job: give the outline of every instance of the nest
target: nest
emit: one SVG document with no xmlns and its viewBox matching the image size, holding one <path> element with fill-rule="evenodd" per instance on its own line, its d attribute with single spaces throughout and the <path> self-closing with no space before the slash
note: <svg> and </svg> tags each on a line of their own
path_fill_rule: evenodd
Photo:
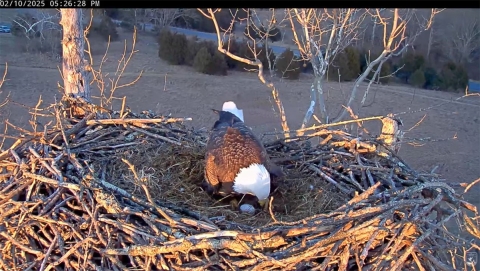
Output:
<svg viewBox="0 0 480 271">
<path fill-rule="evenodd" d="M 283 167 L 286 174 L 285 181 L 273 195 L 269 212 L 262 211 L 253 216 L 239 213 L 223 202 L 215 202 L 199 186 L 203 178 L 203 160 L 207 134 L 187 128 L 180 123 L 184 120 L 157 116 L 151 113 L 113 112 L 104 113 L 84 104 L 82 117 L 70 117 L 60 103 L 51 114 L 56 117 L 57 126 L 40 133 L 27 134 L 6 151 L 0 154 L 0 243 L 3 248 L 0 254 L 0 270 L 307 270 L 406 270 L 412 268 L 423 270 L 450 270 L 463 265 L 463 255 L 454 252 L 468 242 L 451 234 L 442 224 L 454 218 L 465 222 L 465 229 L 476 238 L 480 236 L 476 220 L 466 216 L 469 211 L 477 212 L 475 207 L 461 199 L 448 184 L 437 180 L 437 175 L 417 173 L 392 152 L 374 140 L 361 140 L 338 130 L 318 130 L 308 136 L 287 141 L 280 140 L 264 143 L 272 160 Z"/>
</svg>

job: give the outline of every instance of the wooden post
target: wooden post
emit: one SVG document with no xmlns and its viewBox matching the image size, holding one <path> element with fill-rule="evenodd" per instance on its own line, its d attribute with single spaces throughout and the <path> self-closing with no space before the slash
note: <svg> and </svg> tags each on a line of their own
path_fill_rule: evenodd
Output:
<svg viewBox="0 0 480 271">
<path fill-rule="evenodd" d="M 74 9 L 60 8 L 61 16 L 60 24 L 63 28 L 63 38 L 62 42 L 63 56 L 63 66 L 64 88 L 65 94 L 66 96 L 78 99 L 83 99 L 84 101 L 91 102 L 89 83 L 87 79 L 87 74 L 84 56 L 84 34 L 82 20 L 82 9 Z"/>
<path fill-rule="evenodd" d="M 401 120 L 394 118 L 393 114 L 389 114 L 381 120 L 383 124 L 381 135 L 377 139 L 382 142 L 388 149 L 395 153 L 398 153 L 401 144 L 400 143 L 403 137 L 403 132 L 399 129 L 399 125 L 403 125 L 402 124 Z"/>
</svg>

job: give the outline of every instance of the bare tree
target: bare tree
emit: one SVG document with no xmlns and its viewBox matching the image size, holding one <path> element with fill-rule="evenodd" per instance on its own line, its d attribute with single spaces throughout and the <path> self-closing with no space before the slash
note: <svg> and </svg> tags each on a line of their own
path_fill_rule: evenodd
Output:
<svg viewBox="0 0 480 271">
<path fill-rule="evenodd" d="M 373 73 L 373 77 L 367 85 L 361 104 L 364 105 L 371 84 L 380 78 L 380 71 L 384 63 L 394 56 L 398 56 L 410 47 L 420 33 L 430 28 L 433 17 L 440 11 L 432 8 L 430 15 L 426 17 L 420 16 L 412 9 L 399 10 L 373 9 L 288 9 L 286 13 L 293 33 L 294 40 L 304 60 L 310 61 L 314 70 L 314 80 L 310 88 L 311 98 L 310 104 L 303 120 L 301 129 L 297 130 L 297 136 L 310 129 L 306 128 L 317 107 L 320 112 L 321 120 L 325 126 L 329 123 L 341 123 L 346 114 L 351 108 L 361 84 L 366 80 L 368 75 Z M 326 107 L 322 82 L 329 66 L 334 61 L 335 56 L 360 37 L 363 33 L 362 23 L 367 16 L 371 17 L 372 21 L 376 21 L 379 27 L 378 32 L 383 33 L 382 44 L 382 50 L 379 56 L 371 61 L 367 60 L 366 70 L 358 76 L 351 90 L 344 107 L 335 118 L 330 118 Z M 281 115 L 283 131 L 287 131 L 288 127 L 282 102 L 278 96 L 278 91 L 273 83 L 266 81 L 262 63 L 257 59 L 253 61 L 234 55 L 223 47 L 222 35 L 215 18 L 215 11 L 209 9 L 207 13 L 200 11 L 207 17 L 213 20 L 215 25 L 218 39 L 218 50 L 233 59 L 258 67 L 258 76 L 261 82 L 271 89 L 273 96 Z M 409 24 L 419 26 L 410 31 L 406 31 Z M 228 28 L 223 35 L 224 37 L 229 33 Z"/>
<path fill-rule="evenodd" d="M 55 12 L 51 13 L 47 12 L 36 11 L 35 14 L 26 13 L 18 15 L 13 19 L 13 23 L 14 23 L 23 30 L 26 38 L 30 39 L 38 35 L 43 40 L 45 40 L 43 33 L 44 30 L 60 30 L 58 23 L 60 16 L 60 12 Z"/>
<path fill-rule="evenodd" d="M 479 22 L 478 11 L 469 12 L 469 10 L 459 10 L 456 16 L 450 16 L 449 25 L 443 27 L 442 34 L 442 40 L 443 50 L 449 59 L 454 62 L 463 64 L 472 62 L 473 56 L 473 52 L 479 47 L 480 35 L 480 26 Z"/>
<path fill-rule="evenodd" d="M 308 125 L 317 105 L 322 123 L 340 122 L 347 114 L 347 108 L 351 107 L 359 88 L 360 83 L 364 82 L 369 74 L 374 73 L 373 77 L 370 81 L 364 94 L 361 104 L 364 105 L 372 82 L 379 78 L 382 65 L 393 56 L 398 56 L 409 47 L 420 33 L 430 27 L 432 18 L 438 11 L 433 9 L 430 18 L 423 18 L 419 16 L 411 9 L 403 10 L 395 9 L 391 10 L 381 9 L 366 10 L 362 9 L 290 9 L 289 16 L 296 44 L 305 60 L 310 61 L 313 67 L 315 77 L 310 90 L 311 96 L 311 101 L 302 124 L 302 128 Z M 333 62 L 335 56 L 354 41 L 358 39 L 364 30 L 363 22 L 368 15 L 375 24 L 372 30 L 372 39 L 375 39 L 376 27 L 380 26 L 383 36 L 382 52 L 377 58 L 369 62 L 364 72 L 357 77 L 345 107 L 341 110 L 339 115 L 333 119 L 328 115 L 322 83 L 329 65 Z M 407 24 L 413 22 L 420 27 L 407 36 Z M 301 26 L 301 31 L 296 26 L 297 24 Z"/>
<path fill-rule="evenodd" d="M 86 62 L 84 58 L 84 33 L 82 25 L 82 9 L 66 9 L 60 9 L 61 15 L 61 19 L 60 23 L 63 27 L 63 39 L 62 43 L 63 53 L 63 65 L 62 74 L 64 82 L 64 92 L 66 96 L 91 102 L 91 97 L 89 85 L 89 81 L 87 78 Z"/>
<path fill-rule="evenodd" d="M 8 64 L 6 61 L 5 66 L 5 70 L 3 76 L 0 80 L 0 94 L 4 93 L 3 92 L 2 87 L 5 81 L 6 81 L 6 77 L 8 70 Z M 9 100 L 10 93 L 4 98 L 4 100 L 0 102 L 0 108 L 1 108 L 6 105 Z M 2 145 L 0 143 L 0 149 Z"/>
<path fill-rule="evenodd" d="M 258 42 L 263 44 L 264 48 L 263 53 L 266 54 L 266 58 L 268 61 L 268 67 L 263 67 L 268 69 L 271 78 L 275 76 L 274 72 L 276 63 L 276 58 L 272 63 L 271 59 L 269 47 L 269 37 L 271 37 L 272 30 L 274 30 L 279 23 L 275 16 L 275 9 L 271 9 L 271 15 L 262 22 L 259 15 L 255 10 L 247 9 L 247 17 L 242 19 L 247 21 L 246 33 L 243 34 L 254 44 Z M 255 52 L 255 45 L 251 50 L 256 57 L 262 52 Z M 255 31 L 255 34 L 251 33 L 250 34 L 250 30 Z M 232 14 L 235 19 L 236 15 Z"/>
<path fill-rule="evenodd" d="M 365 81 L 370 72 L 374 72 L 373 77 L 367 86 L 360 105 L 365 105 L 366 99 L 371 85 L 375 80 L 380 78 L 380 72 L 383 64 L 392 57 L 400 55 L 411 46 L 420 33 L 430 28 L 435 15 L 442 10 L 432 9 L 429 17 L 418 16 L 414 9 L 405 9 L 401 10 L 397 9 L 383 11 L 388 14 L 382 14 L 380 9 L 367 10 L 369 15 L 377 18 L 378 24 L 382 27 L 383 39 L 383 50 L 377 58 L 369 62 L 364 72 L 356 79 L 345 107 L 337 117 L 332 120 L 332 122 L 341 121 L 347 114 L 347 108 L 351 108 L 361 83 Z M 413 23 L 419 26 L 415 31 L 407 32 L 407 27 L 409 23 Z"/>
<path fill-rule="evenodd" d="M 42 11 L 38 10 L 33 12 L 22 12 L 13 18 L 13 25 L 12 34 L 20 38 L 24 38 L 27 40 L 20 41 L 23 47 L 28 51 L 50 52 L 54 57 L 58 57 L 61 51 L 59 41 L 61 37 L 61 26 L 59 25 L 60 13 L 56 10 Z"/>
<path fill-rule="evenodd" d="M 218 49 L 220 52 L 233 59 L 246 64 L 258 67 L 258 77 L 260 81 L 264 84 L 271 90 L 272 96 L 278 109 L 281 120 L 282 129 L 285 131 L 289 131 L 289 129 L 285 112 L 282 101 L 279 97 L 279 93 L 273 82 L 269 81 L 265 78 L 264 67 L 262 62 L 258 58 L 259 52 L 256 52 L 256 39 L 250 35 L 251 42 L 253 43 L 251 50 L 256 60 L 252 60 L 238 56 L 232 53 L 228 49 L 225 49 L 224 42 L 225 40 L 229 41 L 233 28 L 235 22 L 236 14 L 234 15 L 230 26 L 223 34 L 223 36 L 216 19 L 215 14 L 221 10 L 219 9 L 214 10 L 210 8 L 205 13 L 202 9 L 198 9 L 198 11 L 208 18 L 211 19 L 214 24 L 217 36 Z M 248 14 L 247 18 L 251 18 L 250 14 Z M 289 136 L 287 133 L 285 136 L 287 139 Z M 269 51 L 264 50 L 266 54 Z M 271 29 L 270 25 L 267 29 Z M 266 39 L 265 42 L 269 42 Z M 271 66 L 271 63 L 268 65 Z M 268 36 L 268 32 L 266 35 Z"/>
<path fill-rule="evenodd" d="M 376 38 L 375 32 L 377 28 L 378 22 L 378 17 L 374 16 L 376 17 L 372 17 L 372 23 L 373 21 L 372 27 L 372 31 L 371 38 L 370 43 L 371 41 L 371 46 L 374 47 Z"/>
<path fill-rule="evenodd" d="M 429 34 L 428 40 L 427 47 L 426 59 L 429 60 L 430 58 L 430 56 L 431 50 L 435 42 L 435 27 L 434 29 L 435 23 L 435 17 L 433 17 L 432 20 L 430 29 Z"/>
<path fill-rule="evenodd" d="M 324 123 L 328 123 L 328 117 L 325 102 L 323 85 L 322 84 L 328 68 L 335 58 L 337 54 L 359 37 L 361 31 L 360 27 L 366 15 L 365 9 L 295 9 L 289 9 L 287 14 L 291 27 L 296 45 L 301 53 L 304 60 L 310 61 L 312 65 L 314 73 L 314 81 L 310 88 L 311 101 L 302 123 L 302 128 L 306 127 L 314 113 L 317 104 L 320 115 L 320 120 Z"/>
</svg>

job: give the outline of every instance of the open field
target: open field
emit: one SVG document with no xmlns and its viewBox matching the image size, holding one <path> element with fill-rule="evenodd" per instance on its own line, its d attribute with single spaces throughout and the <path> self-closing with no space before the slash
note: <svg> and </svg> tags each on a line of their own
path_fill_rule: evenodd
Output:
<svg viewBox="0 0 480 271">
<path fill-rule="evenodd" d="M 210 76 L 197 73 L 188 67 L 169 66 L 157 57 L 157 45 L 153 37 L 140 36 L 137 41 L 137 49 L 128 66 L 121 82 L 128 82 L 135 79 L 140 71 L 145 72 L 136 84 L 116 90 L 115 97 L 127 96 L 127 105 L 134 111 L 151 110 L 179 117 L 192 117 L 194 121 L 190 124 L 198 128 L 209 128 L 213 123 L 215 116 L 209 108 L 219 108 L 225 100 L 234 100 L 244 111 L 246 121 L 258 134 L 280 128 L 279 118 L 272 109 L 273 105 L 270 92 L 258 79 L 254 73 L 230 72 L 228 76 Z M 420 170 L 430 171 L 437 165 L 437 172 L 450 182 L 471 182 L 480 176 L 480 99 L 476 97 L 469 97 L 453 102 L 448 101 L 458 98 L 462 94 L 429 91 L 401 86 L 374 86 L 370 98 L 371 106 L 363 108 L 354 108 L 355 113 L 361 117 L 384 115 L 393 112 L 415 111 L 445 103 L 423 112 L 408 113 L 401 115 L 405 130 L 410 129 L 425 116 L 424 120 L 404 136 L 408 138 L 417 138 L 450 139 L 437 142 L 426 142 L 421 146 L 403 145 L 399 154 L 413 167 Z M 30 116 L 22 105 L 35 106 L 40 95 L 46 104 L 53 102 L 55 96 L 61 96 L 56 83 L 62 80 L 57 67 L 60 63 L 43 56 L 21 53 L 16 50 L 13 37 L 4 33 L 0 38 L 0 73 L 5 70 L 5 62 L 8 62 L 8 74 L 0 99 L 10 92 L 13 103 L 1 109 L 0 116 L 2 120 L 7 118 L 16 125 L 28 128 Z M 291 129 L 298 128 L 309 102 L 309 90 L 311 81 L 307 74 L 298 81 L 277 83 Z M 131 47 L 131 34 L 121 33 L 122 41 L 112 43 L 103 66 L 104 73 L 109 73 L 109 78 L 115 78 L 115 71 L 124 49 L 123 39 L 127 39 L 127 48 Z M 331 112 L 338 112 L 345 101 L 350 83 L 325 83 L 328 92 L 327 103 Z M 94 62 L 100 62 L 107 44 L 99 41 L 92 41 Z M 379 120 L 364 124 L 374 135 L 380 132 Z M 468 200 L 479 207 L 480 198 L 471 196 L 480 192 L 478 188 L 471 190 Z M 364 93 L 358 93 L 358 101 Z"/>
</svg>

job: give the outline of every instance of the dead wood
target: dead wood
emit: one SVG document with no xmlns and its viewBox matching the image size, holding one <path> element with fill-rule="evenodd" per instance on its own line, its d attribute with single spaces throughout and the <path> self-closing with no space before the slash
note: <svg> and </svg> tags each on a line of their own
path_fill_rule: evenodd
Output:
<svg viewBox="0 0 480 271">
<path fill-rule="evenodd" d="M 123 158 L 121 164 L 134 175 L 123 177 L 139 180 L 139 189 L 128 184 L 123 186 L 119 175 L 110 172 L 119 169 L 119 164 L 109 165 L 111 161 L 132 153 L 141 146 L 156 146 L 160 151 L 174 145 L 177 157 L 200 150 L 205 146 L 206 134 L 187 128 L 180 123 L 184 120 L 157 116 L 148 111 L 138 114 L 96 111 L 86 106 L 84 119 L 66 119 L 60 105 L 52 115 L 61 119 L 62 126 L 26 135 L 16 144 L 2 154 L 0 178 L 0 270 L 204 270 L 295 270 L 300 269 L 323 270 L 405 270 L 412 268 L 423 270 L 453 270 L 452 264 L 463 267 L 461 248 L 467 246 L 468 242 L 453 235 L 443 225 L 447 220 L 466 221 L 467 231 L 478 238 L 478 217 L 469 216 L 470 211 L 477 212 L 474 206 L 462 200 L 449 185 L 437 179 L 436 175 L 419 174 L 413 170 L 393 152 L 380 152 L 385 148 L 380 141 L 353 137 L 347 133 L 333 130 L 322 130 L 303 137 L 264 143 L 273 160 L 287 170 L 295 167 L 324 187 L 329 184 L 344 201 L 328 212 L 300 213 L 288 222 L 274 217 L 262 225 L 253 226 L 221 216 L 215 216 L 213 211 L 194 209 L 200 202 L 178 202 L 173 194 L 159 201 L 146 171 L 140 172 L 136 164 Z M 184 164 L 185 180 L 196 170 L 201 174 L 201 169 Z M 206 194 L 198 188 L 195 198 L 205 198 Z M 320 137 L 315 146 L 307 140 L 313 137 Z M 202 151 L 192 157 L 202 163 Z M 169 160 L 165 153 L 158 152 L 162 160 Z M 269 211 L 268 217 L 278 215 L 278 211 Z M 299 180 L 298 185 L 309 185 Z M 210 209 L 229 208 L 218 206 Z M 453 256 L 447 259 L 449 250 Z"/>
</svg>

